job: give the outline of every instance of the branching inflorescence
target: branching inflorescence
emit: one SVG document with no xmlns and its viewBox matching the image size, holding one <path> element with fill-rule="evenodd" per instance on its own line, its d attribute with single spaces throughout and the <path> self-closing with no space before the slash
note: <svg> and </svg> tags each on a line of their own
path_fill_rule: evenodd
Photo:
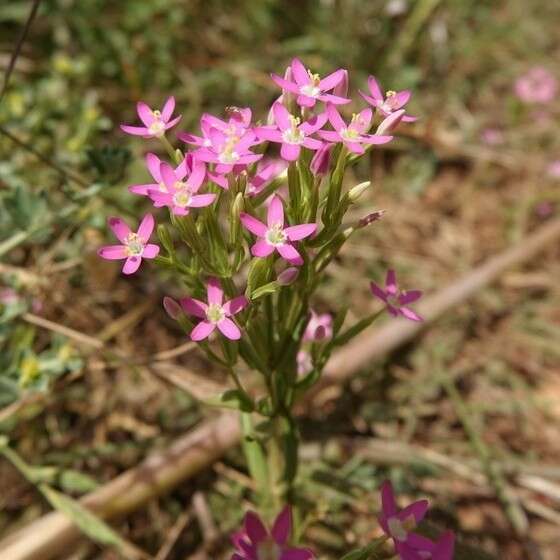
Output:
<svg viewBox="0 0 560 560">
<path fill-rule="evenodd" d="M 152 153 L 146 153 L 146 165 L 152 182 L 129 187 L 131 193 L 149 198 L 156 209 L 166 208 L 170 224 L 157 226 L 160 247 L 149 242 L 155 225 L 152 215 L 144 216 L 136 234 L 119 218 L 109 218 L 109 225 L 121 244 L 101 248 L 98 255 L 107 259 L 125 259 L 124 274 L 136 273 L 143 259 L 155 259 L 156 264 L 174 272 L 189 292 L 178 301 L 166 296 L 163 307 L 200 346 L 210 360 L 229 371 L 236 388 L 221 396 L 221 405 L 240 410 L 247 441 L 246 452 L 249 471 L 254 478 L 259 508 L 269 521 L 279 512 L 270 533 L 257 515 L 249 511 L 242 530 L 234 536 L 235 560 L 303 560 L 315 557 L 309 549 L 294 547 L 290 539 L 292 525 L 291 504 L 296 502 L 293 483 L 297 473 L 299 435 L 293 413 L 295 403 L 319 378 L 332 351 L 365 330 L 381 313 L 382 309 L 345 328 L 345 310 L 340 308 L 335 315 L 317 313 L 311 309 L 313 297 L 324 276 L 325 270 L 352 234 L 382 218 L 381 210 L 352 223 L 342 223 L 347 211 L 370 185 L 369 181 L 345 190 L 344 171 L 375 146 L 393 141 L 392 133 L 401 123 L 414 121 L 403 109 L 410 98 L 410 91 L 383 93 L 374 77 L 368 79 L 369 94 L 360 94 L 371 105 L 347 118 L 341 114 L 348 103 L 348 72 L 342 68 L 321 79 L 295 58 L 283 76 L 271 75 L 282 91 L 270 109 L 266 124 L 253 124 L 251 109 L 228 107 L 225 120 L 206 113 L 200 119 L 200 134 L 178 133 L 188 150 L 175 149 L 165 135 L 181 118 L 173 116 L 176 101 L 171 96 L 159 112 L 139 101 L 136 109 L 143 126 L 121 125 L 124 133 L 160 140 L 170 156 L 169 163 Z M 427 502 L 418 502 L 398 513 L 390 484 L 382 486 L 383 506 L 379 524 L 386 535 L 362 550 L 364 560 L 385 540 L 393 539 L 396 553 L 404 560 L 450 560 L 453 554 L 453 534 L 446 533 L 436 543 L 411 531 L 426 513 Z M 421 297 L 421 291 L 398 291 L 394 270 L 389 270 L 384 289 L 372 282 L 370 288 L 391 315 L 419 322 L 422 318 L 407 306 Z M 260 372 L 261 387 L 246 386 L 244 368 Z"/>
</svg>

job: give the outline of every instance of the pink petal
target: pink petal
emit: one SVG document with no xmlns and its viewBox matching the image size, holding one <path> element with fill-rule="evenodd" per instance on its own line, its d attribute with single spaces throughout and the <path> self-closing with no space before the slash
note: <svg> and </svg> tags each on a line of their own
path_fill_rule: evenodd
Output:
<svg viewBox="0 0 560 560">
<path fill-rule="evenodd" d="M 160 248 L 158 245 L 154 244 L 147 244 L 144 249 L 142 254 L 142 258 L 150 259 L 154 258 L 159 254 Z"/>
<path fill-rule="evenodd" d="M 341 141 L 341 137 L 338 133 L 334 131 L 330 131 L 320 130 L 319 132 L 318 130 L 318 135 L 323 139 L 329 141 L 327 142 L 337 143 Z"/>
<path fill-rule="evenodd" d="M 221 305 L 223 300 L 223 291 L 221 287 L 220 283 L 218 279 L 214 277 L 209 277 L 207 285 L 207 296 L 209 304 L 216 304 Z"/>
<path fill-rule="evenodd" d="M 258 515 L 251 511 L 249 511 L 245 516 L 244 523 L 246 532 L 249 538 L 254 545 L 266 539 L 268 535 L 268 533 L 264 525 L 260 519 Z"/>
<path fill-rule="evenodd" d="M 149 191 L 158 189 L 158 184 L 144 184 L 142 185 L 133 185 L 129 187 L 128 188 L 129 192 L 139 195 L 147 196 L 149 195 Z"/>
<path fill-rule="evenodd" d="M 285 130 L 290 129 L 291 125 L 290 116 L 291 116 L 288 110 L 281 103 L 275 102 L 272 108 L 274 116 L 275 122 L 280 129 L 284 131 Z"/>
<path fill-rule="evenodd" d="M 291 66 L 292 74 L 299 87 L 309 84 L 310 80 L 310 77 L 305 66 L 303 64 L 297 57 L 292 60 Z"/>
<path fill-rule="evenodd" d="M 269 141 L 276 142 L 283 142 L 282 133 L 276 128 L 270 127 L 266 127 L 262 126 L 264 127 L 259 127 L 255 128 L 255 132 L 258 138 Z"/>
<path fill-rule="evenodd" d="M 158 183 L 161 181 L 160 168 L 161 162 L 160 158 L 156 155 L 152 153 L 147 153 L 145 157 L 145 161 L 148 169 L 154 180 Z"/>
<path fill-rule="evenodd" d="M 225 318 L 218 322 L 217 326 L 220 331 L 225 336 L 231 340 L 239 340 L 241 337 L 241 331 L 237 326 L 230 318 Z"/>
<path fill-rule="evenodd" d="M 148 127 L 154 122 L 154 116 L 151 109 L 146 103 L 139 101 L 137 104 L 137 111 L 138 115 L 145 126 Z"/>
<path fill-rule="evenodd" d="M 171 129 L 172 128 L 182 119 L 182 115 L 180 115 L 178 116 L 172 120 L 166 123 L 164 129 L 167 130 Z"/>
<path fill-rule="evenodd" d="M 254 154 L 248 153 L 248 154 L 240 156 L 238 160 L 237 159 L 237 164 L 249 164 L 254 163 L 262 159 L 263 155 L 264 154 Z M 218 167 L 215 169 L 218 170 Z"/>
<path fill-rule="evenodd" d="M 323 144 L 321 141 L 313 138 L 306 138 L 303 143 L 302 145 L 307 148 L 313 150 L 317 150 L 321 148 Z"/>
<path fill-rule="evenodd" d="M 393 136 L 381 135 L 368 135 L 361 137 L 361 141 L 367 144 L 378 145 L 385 144 L 389 142 L 393 139 Z"/>
<path fill-rule="evenodd" d="M 249 302 L 245 296 L 238 296 L 230 300 L 223 304 L 222 308 L 228 316 L 235 315 L 247 306 Z"/>
<path fill-rule="evenodd" d="M 281 256 L 291 264 L 299 266 L 303 264 L 303 260 L 301 256 L 295 248 L 291 245 L 287 243 L 283 245 L 276 248 Z"/>
<path fill-rule="evenodd" d="M 417 121 L 419 117 L 415 117 L 410 115 L 404 115 L 402 118 L 402 122 L 408 122 L 408 123 Z"/>
<path fill-rule="evenodd" d="M 408 90 L 403 90 L 395 94 L 392 100 L 395 105 L 394 106 L 395 109 L 399 109 L 405 105 L 410 99 L 412 93 Z"/>
<path fill-rule="evenodd" d="M 372 97 L 365 94 L 361 91 L 359 91 L 359 93 L 365 101 L 375 107 L 376 107 L 378 103 L 382 102 L 383 101 L 378 101 Z"/>
<path fill-rule="evenodd" d="M 311 108 L 315 106 L 317 100 L 313 97 L 308 96 L 300 94 L 297 98 L 297 103 L 299 106 Z"/>
<path fill-rule="evenodd" d="M 423 321 L 422 317 L 410 309 L 406 307 L 401 307 L 400 309 L 400 313 L 406 318 L 410 320 L 418 322 L 422 322 Z"/>
<path fill-rule="evenodd" d="M 455 541 L 455 536 L 450 530 L 442 535 L 436 544 L 436 546 L 432 555 L 432 560 L 453 560 L 454 547 Z"/>
<path fill-rule="evenodd" d="M 391 517 L 397 514 L 397 507 L 394 494 L 393 487 L 389 481 L 385 481 L 381 487 L 381 491 L 382 509 L 384 517 Z"/>
<path fill-rule="evenodd" d="M 318 97 L 318 99 L 326 103 L 330 103 L 336 105 L 340 105 L 349 103 L 351 100 L 347 98 L 342 97 L 330 94 L 323 94 Z"/>
<path fill-rule="evenodd" d="M 284 213 L 282 201 L 278 195 L 274 195 L 272 198 L 268 208 L 267 217 L 267 223 L 269 228 L 279 224 L 280 226 L 284 226 Z"/>
<path fill-rule="evenodd" d="M 258 257 L 264 258 L 270 255 L 274 250 L 274 246 L 270 245 L 263 239 L 259 239 L 251 248 L 251 252 L 253 256 Z"/>
<path fill-rule="evenodd" d="M 163 121 L 165 122 L 169 121 L 172 115 L 175 108 L 175 98 L 171 95 L 166 101 L 161 111 L 161 116 Z"/>
<path fill-rule="evenodd" d="M 199 341 L 204 339 L 208 337 L 214 330 L 216 326 L 215 324 L 206 321 L 202 321 L 196 325 L 191 331 L 190 336 L 191 340 L 195 341 Z"/>
<path fill-rule="evenodd" d="M 396 274 L 394 270 L 390 269 L 387 273 L 386 277 L 385 286 L 385 290 L 388 294 L 392 295 L 396 294 L 398 289 L 396 279 Z"/>
<path fill-rule="evenodd" d="M 283 159 L 287 161 L 296 161 L 299 157 L 301 149 L 301 145 L 282 143 L 280 154 Z"/>
<path fill-rule="evenodd" d="M 333 104 L 328 104 L 326 110 L 328 118 L 335 131 L 339 131 L 342 129 L 346 128 L 346 124 Z"/>
<path fill-rule="evenodd" d="M 323 112 L 318 115 L 314 117 L 303 123 L 299 128 L 307 135 L 313 134 L 324 126 L 328 119 L 327 112 Z"/>
<path fill-rule="evenodd" d="M 136 272 L 140 266 L 142 258 L 138 256 L 129 256 L 125 262 L 122 270 L 124 274 L 132 274 Z"/>
<path fill-rule="evenodd" d="M 384 290 L 381 289 L 376 283 L 372 282 L 370 284 L 370 289 L 373 295 L 375 296 L 384 302 L 388 301 L 387 300 L 387 296 Z"/>
<path fill-rule="evenodd" d="M 286 80 L 275 74 L 271 74 L 272 80 L 281 88 L 292 93 L 298 94 L 299 90 L 298 86 L 292 82 Z"/>
<path fill-rule="evenodd" d="M 131 232 L 129 226 L 121 219 L 117 217 L 108 217 L 108 224 L 111 229 L 118 240 L 124 243 Z"/>
<path fill-rule="evenodd" d="M 150 214 L 146 214 L 143 218 L 140 224 L 138 229 L 137 234 L 144 242 L 147 242 L 152 234 L 155 226 L 155 222 L 153 216 Z"/>
<path fill-rule="evenodd" d="M 408 291 L 402 292 L 398 299 L 400 305 L 406 305 L 418 300 L 422 295 L 422 291 L 418 290 L 410 290 Z"/>
<path fill-rule="evenodd" d="M 315 557 L 313 553 L 309 550 L 301 548 L 286 548 L 281 552 L 280 560 L 313 560 Z"/>
<path fill-rule="evenodd" d="M 376 134 L 382 134 L 388 132 L 390 132 L 395 129 L 402 119 L 404 115 L 405 111 L 402 109 L 391 114 L 381 122 L 376 131 Z"/>
<path fill-rule="evenodd" d="M 203 146 L 205 142 L 205 138 L 195 135 L 188 133 L 179 133 L 178 138 L 182 141 L 186 143 L 195 145 L 199 146 Z"/>
<path fill-rule="evenodd" d="M 191 190 L 196 192 L 200 187 L 205 178 L 206 172 L 206 168 L 205 164 L 201 161 L 195 159 L 193 163 L 191 174 L 187 180 L 187 184 Z"/>
<path fill-rule="evenodd" d="M 344 140 L 344 145 L 352 152 L 360 155 L 364 153 L 365 151 L 363 147 L 357 142 L 351 142 Z"/>
<path fill-rule="evenodd" d="M 414 518 L 417 524 L 421 522 L 425 515 L 427 511 L 430 503 L 426 500 L 421 500 L 411 504 L 400 511 L 396 515 L 399 520 L 403 521 L 412 515 Z"/>
<path fill-rule="evenodd" d="M 193 195 L 190 202 L 189 206 L 195 208 L 200 207 L 204 207 L 208 206 L 212 204 L 216 198 L 217 194 L 205 194 L 203 195 Z"/>
<path fill-rule="evenodd" d="M 194 298 L 186 297 L 187 298 L 182 298 L 179 302 L 183 309 L 187 314 L 202 318 L 206 318 L 206 311 L 208 307 L 205 303 Z"/>
<path fill-rule="evenodd" d="M 291 507 L 287 505 L 283 509 L 274 522 L 271 532 L 272 536 L 277 544 L 284 545 L 288 540 L 291 531 L 292 525 Z"/>
<path fill-rule="evenodd" d="M 160 166 L 160 175 L 162 180 L 168 189 L 172 191 L 175 190 L 175 182 L 177 182 L 177 177 L 172 167 L 166 162 L 162 162 Z"/>
<path fill-rule="evenodd" d="M 153 136 L 149 129 L 144 127 L 140 127 L 121 124 L 120 127 L 122 131 L 128 134 L 140 136 L 149 137 Z"/>
<path fill-rule="evenodd" d="M 341 82 L 344 77 L 345 73 L 345 69 L 339 69 L 324 78 L 319 82 L 319 86 L 322 91 L 328 91 L 332 89 Z"/>
<path fill-rule="evenodd" d="M 312 223 L 307 224 L 302 224 L 288 227 L 284 229 L 284 232 L 287 236 L 290 241 L 295 241 L 303 239 L 313 234 L 317 230 L 317 225 Z"/>
<path fill-rule="evenodd" d="M 261 222 L 252 216 L 248 214 L 244 213 L 240 213 L 240 219 L 244 227 L 248 230 L 255 235 L 259 237 L 264 237 L 267 231 L 267 227 Z"/>
<path fill-rule="evenodd" d="M 160 205 L 164 205 L 171 206 L 173 203 L 173 197 L 171 194 L 159 191 L 160 190 L 152 190 L 148 190 L 148 194 L 152 200 L 156 203 Z"/>
<path fill-rule="evenodd" d="M 375 77 L 371 75 L 368 79 L 368 87 L 371 93 L 374 100 L 382 101 L 384 100 L 384 96 L 380 87 Z"/>
<path fill-rule="evenodd" d="M 113 245 L 111 246 L 105 246 L 98 249 L 98 255 L 103 258 L 109 260 L 118 260 L 127 258 L 128 256 L 125 246 L 121 245 Z"/>
<path fill-rule="evenodd" d="M 362 134 L 368 131 L 370 127 L 371 121 L 373 114 L 373 110 L 369 107 L 364 109 L 358 114 L 358 118 L 356 128 L 360 134 Z"/>
</svg>

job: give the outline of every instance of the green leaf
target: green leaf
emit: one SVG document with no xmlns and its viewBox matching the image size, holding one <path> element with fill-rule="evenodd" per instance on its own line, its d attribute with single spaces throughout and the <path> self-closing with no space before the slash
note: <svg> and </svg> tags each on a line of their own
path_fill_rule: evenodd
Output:
<svg viewBox="0 0 560 560">
<path fill-rule="evenodd" d="M 278 290 L 279 286 L 278 281 L 272 281 L 256 289 L 251 294 L 251 300 L 254 300 L 266 295 L 273 293 Z"/>
<path fill-rule="evenodd" d="M 377 558 L 376 552 L 385 541 L 387 539 L 384 537 L 380 537 L 365 547 L 351 552 L 343 556 L 341 560 L 373 560 Z"/>
<path fill-rule="evenodd" d="M 222 394 L 220 400 L 223 402 L 231 403 L 234 407 L 244 412 L 251 412 L 255 409 L 254 404 L 250 397 L 245 393 L 237 389 L 233 389 L 227 391 Z"/>
</svg>

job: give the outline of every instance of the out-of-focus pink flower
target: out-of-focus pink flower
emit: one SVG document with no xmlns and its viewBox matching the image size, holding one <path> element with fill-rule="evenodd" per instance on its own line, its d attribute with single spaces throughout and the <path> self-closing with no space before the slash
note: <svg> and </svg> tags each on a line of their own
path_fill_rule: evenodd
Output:
<svg viewBox="0 0 560 560">
<path fill-rule="evenodd" d="M 141 259 L 154 259 L 158 254 L 160 249 L 158 245 L 148 243 L 149 239 L 153 232 L 155 225 L 154 217 L 150 214 L 146 214 L 142 220 L 136 233 L 133 233 L 129 227 L 122 219 L 115 217 L 108 218 L 108 224 L 117 238 L 121 243 L 121 245 L 104 246 L 98 250 L 98 255 L 104 259 L 113 260 L 117 260 L 126 259 L 122 270 L 124 274 L 131 274 L 137 271 L 141 263 Z"/>
<path fill-rule="evenodd" d="M 21 299 L 17 291 L 12 288 L 8 287 L 3 287 L 5 288 L 0 288 L 0 303 L 5 305 L 9 305 L 17 303 Z"/>
<path fill-rule="evenodd" d="M 301 349 L 297 354 L 296 360 L 297 364 L 297 373 L 299 377 L 305 375 L 313 370 L 313 365 L 311 355 L 307 352 Z"/>
<path fill-rule="evenodd" d="M 283 159 L 287 161 L 294 161 L 299 158 L 300 152 L 302 146 L 312 150 L 318 150 L 322 145 L 321 141 L 310 137 L 310 135 L 318 131 L 326 123 L 327 116 L 323 113 L 306 122 L 302 123 L 300 119 L 291 115 L 288 111 L 282 104 L 277 102 L 273 107 L 274 120 L 277 126 L 266 126 L 255 128 L 255 132 L 260 139 L 275 142 L 281 144 L 281 150 L 280 154 Z"/>
<path fill-rule="evenodd" d="M 370 127 L 372 116 L 372 110 L 368 108 L 353 116 L 350 123 L 346 124 L 333 104 L 327 104 L 327 114 L 334 131 L 322 130 L 318 132 L 319 136 L 325 140 L 335 143 L 341 142 L 351 151 L 358 154 L 364 154 L 364 148 L 361 144 L 384 144 L 392 140 L 393 136 L 386 136 L 367 133 Z"/>
<path fill-rule="evenodd" d="M 389 116 L 395 112 L 401 110 L 407 104 L 411 97 L 411 93 L 409 90 L 395 91 L 389 90 L 383 95 L 381 88 L 374 75 L 368 78 L 368 88 L 371 95 L 367 95 L 362 92 L 359 93 L 363 98 L 385 116 Z M 409 115 L 405 115 L 401 118 L 403 122 L 414 122 L 418 118 Z"/>
<path fill-rule="evenodd" d="M 206 172 L 205 165 L 201 162 L 195 159 L 190 162 L 192 162 L 192 168 L 186 164 L 182 164 L 175 170 L 165 162 L 161 163 L 160 168 L 160 175 L 166 190 L 149 190 L 148 193 L 151 199 L 160 206 L 166 206 L 172 209 L 173 214 L 180 215 L 187 215 L 191 208 L 196 208 L 208 206 L 214 202 L 216 194 L 196 194 L 200 188 L 204 180 Z M 188 180 L 184 180 L 188 173 Z M 183 163 L 187 161 L 186 157 Z"/>
<path fill-rule="evenodd" d="M 315 557 L 309 549 L 291 547 L 288 543 L 292 527 L 291 507 L 286 506 L 277 517 L 273 524 L 272 528 L 269 532 L 258 515 L 250 511 L 245 516 L 243 529 L 232 536 L 232 541 L 237 551 L 232 555 L 231 560 L 311 560 Z"/>
<path fill-rule="evenodd" d="M 455 540 L 455 536 L 453 532 L 449 531 L 442 534 L 438 540 L 434 542 L 427 538 L 414 533 L 410 535 L 408 546 L 403 547 L 399 555 L 402 560 L 453 560 Z"/>
<path fill-rule="evenodd" d="M 208 279 L 207 288 L 207 303 L 189 297 L 181 299 L 180 303 L 184 311 L 188 314 L 203 319 L 191 331 L 190 336 L 193 341 L 199 341 L 207 338 L 217 327 L 220 332 L 230 340 L 237 340 L 241 338 L 241 332 L 237 325 L 232 321 L 231 317 L 239 312 L 247 306 L 249 302 L 245 296 L 238 296 L 224 303 L 223 302 L 223 292 L 218 279 L 212 277 Z"/>
<path fill-rule="evenodd" d="M 481 134 L 481 138 L 484 143 L 491 146 L 503 144 L 504 140 L 504 135 L 502 131 L 497 128 L 493 128 L 489 127 L 484 129 Z"/>
<path fill-rule="evenodd" d="M 345 69 L 339 69 L 322 79 L 318 74 L 313 74 L 310 70 L 306 69 L 302 62 L 298 59 L 294 58 L 291 64 L 291 74 L 294 81 L 289 81 L 273 73 L 272 78 L 275 83 L 285 91 L 292 93 L 297 96 L 297 104 L 303 107 L 314 107 L 317 100 L 328 102 L 335 104 L 342 104 L 349 103 L 350 99 L 337 95 L 326 93 L 332 90 L 345 79 Z"/>
<path fill-rule="evenodd" d="M 241 213 L 240 218 L 244 227 L 260 239 L 251 247 L 251 253 L 256 257 L 267 257 L 276 250 L 288 263 L 298 266 L 304 263 L 302 257 L 291 243 L 305 238 L 313 234 L 316 230 L 316 224 L 310 223 L 284 227 L 284 211 L 281 199 L 276 194 L 271 200 L 267 215 L 267 226 L 249 214 Z"/>
<path fill-rule="evenodd" d="M 535 211 L 538 217 L 543 219 L 551 216 L 554 212 L 554 205 L 549 201 L 544 201 L 536 205 Z"/>
<path fill-rule="evenodd" d="M 560 179 L 560 160 L 555 160 L 550 163 L 547 168 L 547 173 L 549 177 L 556 179 Z"/>
<path fill-rule="evenodd" d="M 545 104 L 551 102 L 556 96 L 558 88 L 558 83 L 552 72 L 541 66 L 535 66 L 529 70 L 515 81 L 514 90 L 518 98 L 522 101 L 529 104 Z"/>
<path fill-rule="evenodd" d="M 249 196 L 256 196 L 269 184 L 281 174 L 287 167 L 287 163 L 279 158 L 275 160 L 260 161 L 255 174 L 252 178 L 250 178 L 246 188 L 246 194 Z"/>
<path fill-rule="evenodd" d="M 304 341 L 318 341 L 332 338 L 332 317 L 330 313 L 322 314 L 318 314 L 311 310 L 311 316 L 305 330 L 303 338 Z"/>
<path fill-rule="evenodd" d="M 400 291 L 397 284 L 395 270 L 388 270 L 386 278 L 385 289 L 383 289 L 373 282 L 369 283 L 372 294 L 384 302 L 390 314 L 396 317 L 400 315 L 410 320 L 417 321 L 422 321 L 422 318 L 412 310 L 405 306 L 421 298 L 422 292 L 418 290 Z"/>
<path fill-rule="evenodd" d="M 161 111 L 157 110 L 153 110 L 145 103 L 141 101 L 137 103 L 137 113 L 144 126 L 142 127 L 121 124 L 120 128 L 125 132 L 132 135 L 142 136 L 146 138 L 159 137 L 164 136 L 165 132 L 177 124 L 180 120 L 181 116 L 171 119 L 175 106 L 175 99 L 172 95 L 166 101 Z"/>
</svg>

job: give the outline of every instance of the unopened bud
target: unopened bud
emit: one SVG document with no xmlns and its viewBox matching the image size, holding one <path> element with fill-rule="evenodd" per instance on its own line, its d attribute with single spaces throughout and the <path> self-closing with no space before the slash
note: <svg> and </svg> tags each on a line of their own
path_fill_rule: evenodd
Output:
<svg viewBox="0 0 560 560">
<path fill-rule="evenodd" d="M 401 121 L 405 113 L 405 109 L 401 109 L 391 114 L 380 123 L 376 131 L 376 134 L 381 135 L 389 133 L 395 129 Z"/>
<path fill-rule="evenodd" d="M 299 269 L 296 267 L 289 267 L 284 270 L 277 275 L 277 280 L 280 285 L 285 286 L 292 284 L 297 278 L 299 274 Z"/>
<path fill-rule="evenodd" d="M 380 210 L 369 214 L 359 220 L 358 225 L 358 227 L 362 228 L 367 226 L 376 221 L 382 218 L 386 211 L 384 210 Z"/>
<path fill-rule="evenodd" d="M 316 151 L 311 161 L 310 168 L 313 174 L 318 177 L 321 177 L 327 174 L 329 170 L 331 152 L 335 144 L 324 143 L 320 149 Z"/>
<path fill-rule="evenodd" d="M 239 192 L 236 196 L 231 207 L 230 220 L 230 243 L 233 245 L 237 245 L 239 242 L 241 231 L 240 213 L 244 210 L 244 204 L 243 193 Z"/>
<path fill-rule="evenodd" d="M 366 181 L 359 184 L 352 188 L 348 193 L 348 197 L 351 202 L 356 202 L 363 193 L 369 188 L 371 183 L 370 181 Z"/>
<path fill-rule="evenodd" d="M 165 310 L 170 317 L 176 321 L 181 314 L 182 310 L 180 304 L 175 300 L 171 297 L 165 296 L 163 299 L 163 306 Z"/>
<path fill-rule="evenodd" d="M 333 90 L 333 94 L 340 97 L 346 97 L 348 93 L 348 87 L 349 83 L 348 72 L 347 70 L 343 70 L 343 77 L 342 79 Z"/>
</svg>

